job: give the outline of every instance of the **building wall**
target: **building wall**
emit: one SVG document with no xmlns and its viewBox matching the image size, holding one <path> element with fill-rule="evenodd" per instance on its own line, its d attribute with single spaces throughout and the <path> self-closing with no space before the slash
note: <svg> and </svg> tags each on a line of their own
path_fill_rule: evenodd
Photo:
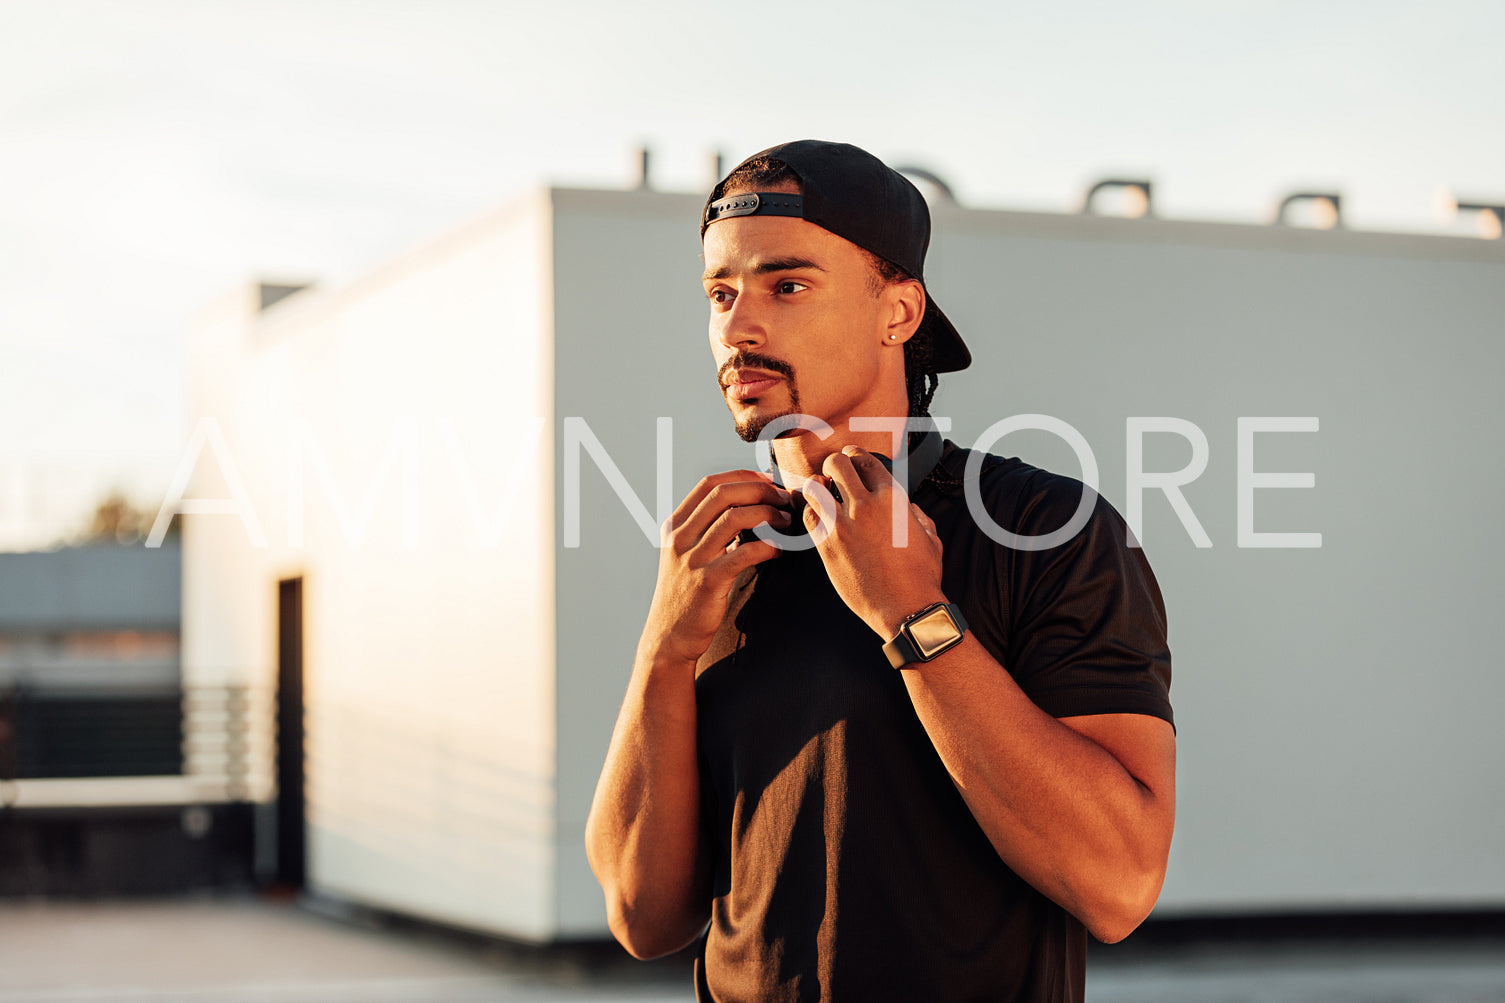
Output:
<svg viewBox="0 0 1505 1003">
<path fill-rule="evenodd" d="M 1505 571 L 1495 558 L 1505 538 L 1493 505 L 1505 484 L 1496 458 L 1505 446 L 1494 383 L 1505 357 L 1498 331 L 1505 309 L 1505 247 L 1477 240 L 995 213 L 947 215 L 933 256 L 936 294 L 974 347 L 975 371 L 945 380 L 935 411 L 954 415 L 960 438 L 973 437 L 1004 414 L 1040 411 L 1071 422 L 1094 447 L 1106 496 L 1126 512 L 1127 417 L 1172 415 L 1195 423 L 1208 439 L 1207 471 L 1183 490 L 1213 546 L 1198 549 L 1161 492 L 1145 493 L 1143 539 L 1169 610 L 1180 760 L 1178 828 L 1160 912 L 1490 906 L 1505 904 L 1505 861 L 1494 838 L 1505 818 L 1493 765 L 1505 758 L 1505 734 L 1494 724 L 1505 683 L 1489 624 L 1493 598 L 1505 593 Z M 1321 532 L 1320 550 L 1239 547 L 1239 417 L 1312 416 L 1318 431 L 1254 435 L 1253 470 L 1315 473 L 1315 488 L 1253 491 L 1253 526 L 1259 532 Z M 1043 434 L 1020 434 L 999 446 L 1074 473 L 1077 460 Z M 1191 446 L 1174 434 L 1147 437 L 1144 469 L 1174 472 L 1189 463 Z"/>
<path fill-rule="evenodd" d="M 977 361 L 968 372 L 945 375 L 932 412 L 952 419 L 952 439 L 971 446 L 1000 419 L 1036 412 L 1070 422 L 1092 448 L 1103 493 L 1127 514 L 1128 418 L 1173 417 L 1195 425 L 1207 438 L 1207 469 L 1182 491 L 1213 546 L 1198 548 L 1161 490 L 1143 492 L 1142 538 L 1169 606 L 1180 761 L 1178 829 L 1159 914 L 1498 906 L 1505 902 L 1505 864 L 1495 838 L 1505 821 L 1494 765 L 1505 758 L 1505 736 L 1492 722 L 1505 690 L 1487 608 L 1505 589 L 1498 553 L 1505 533 L 1490 513 L 1505 484 L 1497 463 L 1505 437 L 1493 415 L 1505 346 L 1496 336 L 1505 308 L 1505 248 L 1467 239 L 948 209 L 939 209 L 928 269 L 931 290 L 968 340 Z M 698 283 L 697 197 L 560 193 L 556 247 L 559 357 L 583 362 L 559 371 L 558 415 L 584 415 L 641 500 L 652 506 L 653 418 L 673 417 L 673 501 L 703 472 L 753 464 L 751 449 L 736 439 L 715 388 Z M 568 862 L 605 749 L 651 593 L 656 557 L 606 479 L 585 459 L 580 493 L 591 510 L 578 551 L 558 551 L 560 604 L 592 611 L 593 630 L 560 640 L 560 725 L 560 777 L 562 913 L 587 925 L 600 896 L 577 854 L 573 879 Z M 1318 431 L 1253 434 L 1252 471 L 1315 473 L 1315 488 L 1250 491 L 1255 532 L 1321 533 L 1320 549 L 1239 546 L 1239 418 L 1317 418 Z M 981 446 L 1078 475 L 1077 456 L 1052 433 L 1024 430 Z M 1191 461 L 1190 441 L 1162 431 L 1144 436 L 1143 470 L 1174 473 Z"/>
<path fill-rule="evenodd" d="M 179 663 L 182 548 L 174 539 L 155 549 L 117 545 L 89 545 L 48 552 L 0 554 L 0 690 L 13 684 L 43 689 L 113 693 L 177 687 L 180 678 Z"/>
<path fill-rule="evenodd" d="M 196 559 L 192 672 L 234 674 L 266 692 L 276 686 L 276 581 L 303 575 L 309 883 L 315 890 L 462 925 L 544 940 L 553 932 L 552 841 L 554 745 L 550 455 L 529 444 L 529 430 L 550 407 L 546 203 L 533 198 L 408 257 L 341 291 L 297 294 L 224 334 L 240 352 L 220 390 L 202 401 L 195 416 L 217 416 L 268 541 L 258 549 L 234 516 L 190 516 L 187 546 Z"/>
<path fill-rule="evenodd" d="M 89 545 L 44 552 L 0 554 L 0 633 L 38 629 L 100 629 L 177 630 L 180 614 L 181 548 L 177 541 L 169 541 L 152 553 L 139 548 L 115 545 Z"/>
<path fill-rule="evenodd" d="M 752 464 L 752 451 L 731 434 L 717 390 L 706 330 L 705 301 L 699 283 L 698 200 L 672 194 L 554 191 L 555 340 L 557 360 L 554 441 L 558 463 L 555 479 L 560 532 L 554 541 L 559 613 L 558 676 L 559 784 L 558 857 L 560 930 L 574 936 L 605 933 L 604 898 L 584 856 L 584 825 L 654 587 L 657 564 L 657 526 L 704 473 Z M 591 452 L 578 448 L 579 545 L 566 546 L 566 422 L 597 441 L 643 510 L 635 519 Z M 658 419 L 669 418 L 672 448 L 663 467 L 671 485 L 666 508 L 658 510 Z"/>
</svg>

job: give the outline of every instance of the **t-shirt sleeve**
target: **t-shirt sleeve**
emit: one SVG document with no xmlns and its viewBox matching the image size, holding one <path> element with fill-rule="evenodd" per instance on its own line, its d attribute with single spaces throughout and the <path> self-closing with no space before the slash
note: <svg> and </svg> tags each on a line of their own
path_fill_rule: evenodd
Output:
<svg viewBox="0 0 1505 1003">
<path fill-rule="evenodd" d="M 1092 500 L 1091 513 L 1082 529 L 1057 546 L 1033 550 L 999 544 L 997 552 L 999 580 L 1007 582 L 1009 636 L 1005 663 L 1018 684 L 1037 705 L 1054 717 L 1112 713 L 1142 713 L 1174 723 L 1169 694 L 1171 670 L 1166 614 L 1161 593 L 1142 548 L 1128 546 L 1130 535 L 1122 517 L 1108 501 L 1072 478 L 1041 471 L 1029 478 L 1018 499 L 1018 534 L 1043 537 L 1068 525 L 1087 491 Z"/>
</svg>

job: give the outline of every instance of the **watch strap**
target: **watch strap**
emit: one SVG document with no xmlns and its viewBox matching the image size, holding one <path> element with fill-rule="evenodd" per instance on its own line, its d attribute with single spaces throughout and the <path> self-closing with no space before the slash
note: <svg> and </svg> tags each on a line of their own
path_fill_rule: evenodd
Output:
<svg viewBox="0 0 1505 1003">
<path fill-rule="evenodd" d="M 883 651 L 891 666 L 896 669 L 901 669 L 906 665 L 920 660 L 919 654 L 910 638 L 901 630 L 898 635 L 883 645 Z"/>
</svg>

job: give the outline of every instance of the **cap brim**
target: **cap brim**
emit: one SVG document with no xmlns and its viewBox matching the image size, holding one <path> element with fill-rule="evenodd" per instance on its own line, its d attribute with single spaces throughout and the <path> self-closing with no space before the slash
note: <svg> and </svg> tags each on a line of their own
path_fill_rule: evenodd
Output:
<svg viewBox="0 0 1505 1003">
<path fill-rule="evenodd" d="M 970 352 L 956 329 L 930 296 L 927 289 L 927 299 L 925 323 L 932 339 L 932 364 L 937 373 L 961 371 L 969 367 L 972 360 Z"/>
</svg>

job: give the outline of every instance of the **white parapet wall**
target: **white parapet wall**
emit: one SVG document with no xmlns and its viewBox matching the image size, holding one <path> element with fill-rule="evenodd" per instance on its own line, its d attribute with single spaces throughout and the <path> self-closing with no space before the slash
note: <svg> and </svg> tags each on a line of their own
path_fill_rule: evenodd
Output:
<svg viewBox="0 0 1505 1003">
<path fill-rule="evenodd" d="M 1505 677 L 1490 622 L 1505 585 L 1505 525 L 1493 514 L 1505 482 L 1497 377 L 1505 366 L 1505 244 L 1483 240 L 1263 227 L 981 213 L 946 215 L 934 260 L 937 292 L 963 331 L 976 331 L 976 375 L 959 376 L 938 405 L 970 437 L 1004 414 L 1044 411 L 1074 424 L 1097 452 L 1103 492 L 1129 512 L 1130 433 L 1134 418 L 1171 417 L 1194 425 L 1206 439 L 1206 471 L 1180 490 L 1211 546 L 1200 547 L 1162 489 L 1143 491 L 1142 541 L 1164 591 L 1169 614 L 1179 746 L 1179 818 L 1161 913 L 1487 907 L 1505 905 L 1505 858 L 1496 835 L 1505 825 L 1505 732 L 1496 723 Z M 1176 432 L 1145 432 L 1140 470 L 1175 473 L 1193 462 L 1193 443 Z M 1073 471 L 1076 458 L 1048 441 L 1039 446 L 1048 463 Z"/>
<path fill-rule="evenodd" d="M 1168 604 L 1180 756 L 1179 823 L 1159 915 L 1505 906 L 1505 782 L 1505 732 L 1495 721 L 1505 696 L 1505 668 L 1494 641 L 1492 606 L 1505 594 L 1505 523 L 1492 515 L 1505 484 L 1497 379 L 1505 365 L 1505 243 L 1445 237 L 941 208 L 927 268 L 929 287 L 973 348 L 973 368 L 943 377 L 932 413 L 952 419 L 951 438 L 1080 476 L 1079 456 L 1051 431 L 987 435 L 1002 420 L 1037 413 L 1069 424 L 1090 448 L 1103 494 L 1128 515 L 1132 447 L 1140 532 Z M 556 337 L 560 360 L 555 421 L 582 416 L 647 509 L 655 504 L 655 420 L 672 418 L 672 499 L 676 502 L 703 472 L 754 465 L 753 449 L 736 439 L 716 389 L 699 284 L 698 200 L 616 193 L 555 193 Z M 576 845 L 652 588 L 656 556 L 625 504 L 588 458 L 583 458 L 581 547 L 558 550 L 561 916 L 588 922 L 599 896 Z M 1183 519 L 1162 484 L 1182 481 Z"/>
</svg>

